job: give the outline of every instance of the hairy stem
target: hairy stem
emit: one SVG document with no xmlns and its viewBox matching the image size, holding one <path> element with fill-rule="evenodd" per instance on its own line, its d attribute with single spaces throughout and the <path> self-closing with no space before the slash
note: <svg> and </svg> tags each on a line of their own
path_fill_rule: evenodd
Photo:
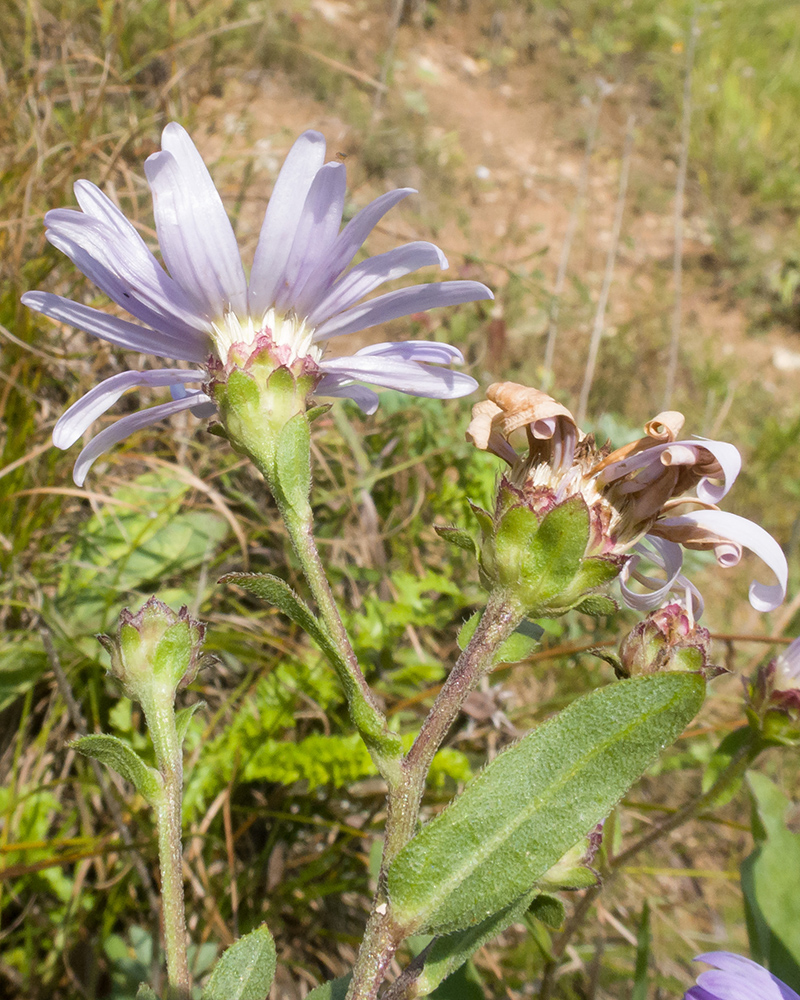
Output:
<svg viewBox="0 0 800 1000">
<path fill-rule="evenodd" d="M 375 1000 L 395 951 L 407 934 L 407 930 L 398 926 L 394 920 L 386 889 L 388 869 L 392 861 L 414 835 L 426 779 L 435 754 L 456 718 L 468 694 L 493 664 L 497 651 L 523 618 L 523 612 L 516 601 L 503 593 L 494 593 L 490 598 L 485 611 L 470 641 L 462 653 L 441 690 L 412 747 L 402 764 L 402 780 L 397 788 L 390 788 L 382 861 L 375 900 L 355 966 L 347 1000 Z"/>
<path fill-rule="evenodd" d="M 551 958 L 546 965 L 538 1000 L 550 1000 L 554 986 L 560 959 L 576 932 L 582 924 L 595 900 L 630 860 L 642 851 L 692 819 L 713 808 L 726 791 L 743 775 L 765 747 L 758 734 L 752 731 L 752 738 L 738 749 L 707 792 L 697 796 L 611 860 L 607 869 L 603 874 L 603 884 L 585 892 L 558 938 L 554 941 L 551 951 Z"/>
<path fill-rule="evenodd" d="M 161 894 L 168 976 L 171 1000 L 188 1000 L 191 990 L 191 980 L 188 964 L 182 864 L 182 795 L 183 773 L 182 750 L 175 725 L 174 708 L 173 703 L 161 704 L 155 701 L 144 707 L 148 726 L 154 746 L 157 765 L 163 782 L 161 795 L 155 805 L 161 878 Z"/>
</svg>

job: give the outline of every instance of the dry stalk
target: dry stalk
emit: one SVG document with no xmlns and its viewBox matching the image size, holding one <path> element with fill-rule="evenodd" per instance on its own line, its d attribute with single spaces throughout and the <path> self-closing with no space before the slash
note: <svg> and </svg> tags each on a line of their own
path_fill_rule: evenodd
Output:
<svg viewBox="0 0 800 1000">
<path fill-rule="evenodd" d="M 628 119 L 620 173 L 619 188 L 611 239 L 607 259 L 604 277 L 598 301 L 577 413 L 577 423 L 582 425 L 586 417 L 589 396 L 595 372 L 600 340 L 604 329 L 606 308 L 613 277 L 626 198 L 634 134 L 635 116 L 631 114 Z"/>
<path fill-rule="evenodd" d="M 585 144 L 585 149 L 575 195 L 561 251 L 557 273 L 550 304 L 548 330 L 543 368 L 545 381 L 549 383 L 552 375 L 561 298 L 565 284 L 571 251 L 587 189 L 589 169 L 598 130 L 600 115 L 604 99 L 613 89 L 604 79 L 598 78 L 597 82 L 598 92 L 591 109 Z"/>
<path fill-rule="evenodd" d="M 683 110 L 678 172 L 676 182 L 674 209 L 674 237 L 673 270 L 674 302 L 669 357 L 667 367 L 663 409 L 670 409 L 677 374 L 679 345 L 682 319 L 682 270 L 684 202 L 691 128 L 692 104 L 692 77 L 697 36 L 697 0 L 694 1 L 688 33 L 683 98 Z"/>
</svg>

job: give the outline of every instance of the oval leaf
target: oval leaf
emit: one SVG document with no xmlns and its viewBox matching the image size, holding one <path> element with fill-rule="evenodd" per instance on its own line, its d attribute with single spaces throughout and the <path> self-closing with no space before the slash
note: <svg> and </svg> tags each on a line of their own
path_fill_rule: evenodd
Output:
<svg viewBox="0 0 800 1000">
<path fill-rule="evenodd" d="M 536 881 L 601 820 L 667 744 L 675 740 L 703 702 L 705 683 L 698 674 L 670 673 L 623 681 L 588 694 L 501 754 L 469 784 L 463 794 L 418 833 L 397 856 L 388 872 L 388 889 L 395 917 L 409 931 L 450 932 L 468 927 L 505 908 L 534 885 Z"/>
<path fill-rule="evenodd" d="M 161 792 L 161 780 L 157 771 L 147 765 L 131 747 L 116 737 L 105 734 L 92 734 L 77 739 L 70 744 L 71 748 L 108 766 L 134 785 L 138 792 L 151 803 L 155 802 Z"/>
<path fill-rule="evenodd" d="M 273 981 L 276 965 L 276 951 L 273 939 L 265 924 L 262 925 L 237 941 L 226 950 L 215 967 L 208 983 L 202 993 L 202 1000 L 266 1000 Z"/>
</svg>

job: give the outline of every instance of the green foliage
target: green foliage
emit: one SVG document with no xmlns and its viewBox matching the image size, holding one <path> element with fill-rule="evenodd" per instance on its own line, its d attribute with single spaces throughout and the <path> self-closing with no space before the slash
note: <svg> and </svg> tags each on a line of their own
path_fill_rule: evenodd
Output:
<svg viewBox="0 0 800 1000">
<path fill-rule="evenodd" d="M 147 766 L 135 751 L 116 737 L 103 734 L 92 734 L 73 741 L 72 747 L 80 753 L 97 760 L 114 770 L 134 785 L 137 791 L 152 805 L 157 799 L 161 790 L 161 782 L 158 772 Z"/>
<path fill-rule="evenodd" d="M 495 663 L 513 663 L 521 661 L 529 657 L 538 647 L 544 631 L 540 626 L 532 622 L 525 620 L 500 647 L 495 657 Z M 458 644 L 462 650 L 466 647 L 473 635 L 481 618 L 481 612 L 476 612 L 462 627 L 458 635 Z"/>
<path fill-rule="evenodd" d="M 275 974 L 277 956 L 274 941 L 266 925 L 261 925 L 234 943 L 220 958 L 202 994 L 202 1000 L 266 1000 Z"/>
<path fill-rule="evenodd" d="M 317 987 L 307 994 L 306 1000 L 345 1000 L 347 992 L 351 979 L 351 975 L 347 975 L 325 983 Z"/>
<path fill-rule="evenodd" d="M 531 886 L 602 819 L 666 744 L 676 738 L 702 705 L 706 685 L 698 675 L 664 674 L 615 684 L 581 698 L 495 759 L 444 812 L 428 823 L 398 855 L 388 872 L 389 893 L 397 919 L 410 928 L 442 933 L 468 927 L 505 907 Z"/>
<path fill-rule="evenodd" d="M 786 821 L 790 800 L 767 777 L 751 771 L 747 779 L 752 794 L 754 851 L 741 863 L 741 879 L 745 902 L 745 913 L 752 957 L 795 990 L 800 989 L 800 899 L 797 875 L 800 870 L 800 834 L 789 831 Z"/>
</svg>

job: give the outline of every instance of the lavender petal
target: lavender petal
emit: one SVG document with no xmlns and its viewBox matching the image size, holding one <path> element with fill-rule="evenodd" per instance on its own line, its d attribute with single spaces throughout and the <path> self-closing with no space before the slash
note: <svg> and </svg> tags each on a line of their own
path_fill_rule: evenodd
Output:
<svg viewBox="0 0 800 1000">
<path fill-rule="evenodd" d="M 390 388 L 416 396 L 432 398 L 456 398 L 473 392 L 479 384 L 471 376 L 445 368 L 434 367 L 422 364 L 378 356 L 374 357 L 356 355 L 321 361 L 320 368 L 327 374 L 336 375 Z"/>
<path fill-rule="evenodd" d="M 125 245 L 99 223 L 77 213 L 72 213 L 79 218 L 69 225 L 62 222 L 47 231 L 47 240 L 69 258 L 82 273 L 115 302 L 140 321 L 178 337 L 190 337 L 211 332 L 211 325 L 195 310 L 183 291 L 162 271 L 163 278 L 172 284 L 177 293 L 172 302 L 160 287 L 155 274 L 149 274 L 136 267 L 136 258 Z"/>
<path fill-rule="evenodd" d="M 303 295 L 303 288 L 307 281 L 317 271 L 329 254 L 340 228 L 346 190 L 346 169 L 342 163 L 330 162 L 319 169 L 313 180 L 300 216 L 281 284 L 277 290 L 274 303 L 277 310 L 283 311 L 291 306 L 299 316 L 304 316 L 308 310 L 308 304 Z"/>
<path fill-rule="evenodd" d="M 103 454 L 125 438 L 137 431 L 183 410 L 195 407 L 202 403 L 212 402 L 203 392 L 189 395 L 185 398 L 172 401 L 142 410 L 120 419 L 94 437 L 80 453 L 73 469 L 73 479 L 78 487 L 83 485 L 91 465 Z"/>
<path fill-rule="evenodd" d="M 651 536 L 646 536 L 632 548 L 633 554 L 623 567 L 619 577 L 622 596 L 625 604 L 634 610 L 648 611 L 659 607 L 674 588 L 679 578 L 683 560 L 683 552 L 678 544 Z M 643 557 L 664 571 L 666 579 L 662 580 L 645 575 L 637 568 Z M 650 593 L 639 593 L 627 587 L 627 581 L 632 577 L 648 589 Z"/>
<path fill-rule="evenodd" d="M 202 382 L 206 373 L 169 369 L 161 369 L 143 372 L 135 371 L 124 372 L 113 376 L 100 383 L 69 407 L 56 424 L 53 433 L 53 444 L 63 450 L 68 449 L 98 417 L 108 410 L 127 390 L 140 386 L 158 387 L 179 384 L 190 382 Z M 185 390 L 179 397 L 185 398 Z"/>
<path fill-rule="evenodd" d="M 319 132 L 309 130 L 303 133 L 292 146 L 277 178 L 262 225 L 251 271 L 248 296 L 250 313 L 254 316 L 264 313 L 272 306 L 283 278 L 292 243 L 305 202 L 315 175 L 323 165 L 325 153 L 325 139 Z"/>
<path fill-rule="evenodd" d="M 317 329 L 314 339 L 318 341 L 359 331 L 375 325 L 433 308 L 493 298 L 493 293 L 485 286 L 475 281 L 453 281 L 412 286 L 388 293 L 331 318 Z"/>
<path fill-rule="evenodd" d="M 363 412 L 368 415 L 375 413 L 379 404 L 379 398 L 377 394 L 365 386 L 353 384 L 351 380 L 338 377 L 325 375 L 320 381 L 315 391 L 315 395 L 335 397 L 352 398 Z"/>
<path fill-rule="evenodd" d="M 776 540 L 760 526 L 747 519 L 725 511 L 711 510 L 701 510 L 672 518 L 660 519 L 658 524 L 670 528 L 696 525 L 734 543 L 745 547 L 761 558 L 772 571 L 778 582 L 777 586 L 752 581 L 749 592 L 750 603 L 757 610 L 763 612 L 772 611 L 785 600 L 788 577 L 788 567 L 785 555 Z M 730 554 L 726 548 L 725 554 Z"/>
<path fill-rule="evenodd" d="M 391 191 L 377 198 L 354 216 L 338 236 L 326 260 L 322 262 L 317 274 L 311 278 L 303 291 L 309 303 L 316 303 L 327 293 L 333 284 L 349 265 L 378 221 L 398 202 L 416 191 L 410 187 Z"/>
<path fill-rule="evenodd" d="M 317 326 L 336 314 L 349 308 L 384 283 L 404 276 L 425 266 L 439 265 L 443 270 L 448 267 L 447 260 L 439 248 L 429 242 L 417 241 L 394 249 L 386 253 L 368 259 L 352 268 L 308 314 L 309 325 Z"/>
<path fill-rule="evenodd" d="M 25 293 L 21 300 L 26 306 L 59 322 L 70 325 L 124 348 L 165 358 L 200 363 L 207 361 L 211 350 L 210 340 L 198 332 L 191 337 L 143 327 L 57 295 L 36 291 Z"/>
<path fill-rule="evenodd" d="M 356 352 L 356 356 L 379 356 L 392 357 L 400 360 L 447 364 L 464 364 L 464 359 L 460 350 L 448 344 L 434 341 L 411 341 L 379 343 L 365 347 Z"/>
<path fill-rule="evenodd" d="M 199 153 L 184 129 L 173 121 L 162 132 L 162 152 L 153 154 L 145 161 L 145 173 L 153 195 L 155 219 L 161 251 L 171 275 L 198 305 L 208 320 L 220 320 L 228 310 L 245 316 L 247 308 L 247 284 L 234 233 L 217 190 Z"/>
</svg>

